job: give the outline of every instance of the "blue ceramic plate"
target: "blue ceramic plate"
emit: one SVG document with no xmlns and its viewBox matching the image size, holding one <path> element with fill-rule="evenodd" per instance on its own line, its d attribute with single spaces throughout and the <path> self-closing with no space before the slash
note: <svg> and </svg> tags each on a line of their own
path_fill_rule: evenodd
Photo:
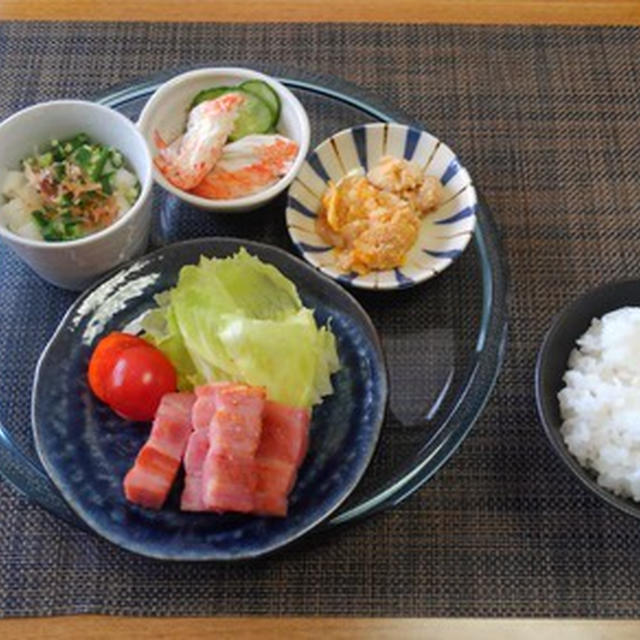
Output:
<svg viewBox="0 0 640 640">
<path fill-rule="evenodd" d="M 331 514 L 355 488 L 373 455 L 383 419 L 387 397 L 387 379 L 382 351 L 373 325 L 360 305 L 337 285 L 280 249 L 257 243 L 226 238 L 196 240 L 174 244 L 135 261 L 89 290 L 69 310 L 41 357 L 36 372 L 32 402 L 32 420 L 37 449 L 43 465 L 70 506 L 90 528 L 117 545 L 142 555 L 171 560 L 225 560 L 255 557 L 274 550 L 302 536 Z M 329 318 L 337 339 L 342 368 L 333 378 L 335 393 L 314 409 L 309 451 L 290 499 L 290 514 L 284 519 L 249 516 L 184 513 L 178 510 L 179 485 L 162 511 L 154 512 L 126 502 L 121 483 L 148 434 L 149 425 L 126 423 L 93 396 L 87 385 L 86 374 L 90 354 L 97 341 L 112 330 L 134 329 L 142 315 L 154 305 L 153 296 L 175 285 L 180 267 L 197 262 L 200 255 L 223 257 L 233 254 L 240 246 L 274 266 L 295 282 L 305 305 L 315 309 L 317 321 L 324 324 Z"/>
<path fill-rule="evenodd" d="M 395 123 L 372 123 L 343 130 L 324 141 L 310 154 L 290 188 L 286 215 L 289 234 L 301 254 L 306 260 L 328 276 L 355 287 L 367 289 L 395 289 L 413 286 L 440 273 L 462 254 L 471 239 L 476 223 L 477 195 L 469 174 L 449 147 L 431 134 L 406 125 Z M 343 272 L 338 265 L 334 250 L 316 233 L 315 220 L 322 196 L 331 180 L 334 184 L 348 173 L 365 172 L 377 164 L 381 156 L 390 155 L 419 163 L 427 175 L 438 177 L 442 186 L 443 200 L 437 209 L 422 219 L 417 241 L 407 255 L 405 263 L 401 268 L 383 271 L 373 271 L 365 275 Z"/>
</svg>

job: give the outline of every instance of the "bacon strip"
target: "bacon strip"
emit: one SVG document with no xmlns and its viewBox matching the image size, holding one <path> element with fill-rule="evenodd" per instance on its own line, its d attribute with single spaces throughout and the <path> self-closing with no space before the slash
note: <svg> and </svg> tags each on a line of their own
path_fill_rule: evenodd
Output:
<svg viewBox="0 0 640 640">
<path fill-rule="evenodd" d="M 209 449 L 209 426 L 216 409 L 216 399 L 218 390 L 231 385 L 231 383 L 212 383 L 195 388 L 196 400 L 192 410 L 192 421 L 194 429 L 189 439 L 184 458 L 185 475 L 184 486 L 181 498 L 181 509 L 185 511 L 205 511 L 202 488 L 203 484 L 202 478 L 204 462 Z"/>
<path fill-rule="evenodd" d="M 153 509 L 161 508 L 175 479 L 181 461 L 184 456 L 185 480 L 180 507 L 185 511 L 231 511 L 283 517 L 287 512 L 287 500 L 308 447 L 310 411 L 265 400 L 265 389 L 234 383 L 214 383 L 197 388 L 195 394 L 183 393 L 166 394 L 162 399 L 148 440 L 142 448 L 124 481 L 125 495 L 132 502 Z"/>
<path fill-rule="evenodd" d="M 160 509 L 164 503 L 177 474 L 192 429 L 191 422 L 191 413 L 195 400 L 195 395 L 190 393 L 171 393 L 163 396 L 155 417 L 149 438 L 140 451 L 133 466 L 126 475 L 123 483 L 126 498 L 132 502 L 153 509 Z"/>
<path fill-rule="evenodd" d="M 249 513 L 253 507 L 253 497 L 256 487 L 255 453 L 259 445 L 262 426 L 262 417 L 265 401 L 265 389 L 238 384 L 234 384 L 218 390 L 216 394 L 216 411 L 211 420 L 209 428 L 209 447 L 203 467 L 203 501 L 206 509 L 221 511 L 230 510 Z"/>
<path fill-rule="evenodd" d="M 262 515 L 285 516 L 287 512 L 287 497 L 295 482 L 298 469 L 307 452 L 310 416 L 309 410 L 290 407 L 275 402 L 267 401 L 263 413 L 262 435 L 256 457 L 257 480 L 254 501 L 254 512 Z"/>
</svg>

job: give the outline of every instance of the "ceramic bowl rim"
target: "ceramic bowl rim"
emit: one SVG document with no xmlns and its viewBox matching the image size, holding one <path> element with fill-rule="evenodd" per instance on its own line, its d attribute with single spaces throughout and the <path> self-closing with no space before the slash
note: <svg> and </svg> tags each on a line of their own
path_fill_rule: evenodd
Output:
<svg viewBox="0 0 640 640">
<path fill-rule="evenodd" d="M 305 108 L 296 96 L 280 81 L 264 73 L 246 67 L 207 67 L 190 70 L 174 76 L 160 85 L 145 104 L 140 114 L 136 125 L 146 142 L 146 134 L 151 124 L 151 113 L 165 97 L 193 79 L 211 77 L 212 81 L 221 75 L 234 75 L 243 80 L 256 79 L 264 81 L 277 87 L 280 98 L 291 106 L 301 129 L 301 136 L 298 153 L 288 173 L 268 188 L 251 195 L 233 199 L 215 200 L 193 195 L 178 188 L 167 181 L 152 161 L 152 171 L 154 180 L 164 189 L 184 201 L 199 208 L 221 213 L 236 213 L 238 209 L 256 207 L 271 200 L 288 187 L 295 178 L 307 155 L 310 143 L 310 123 Z"/>
<path fill-rule="evenodd" d="M 121 113 L 115 110 L 95 102 L 71 99 L 64 99 L 42 102 L 29 106 L 13 114 L 0 123 L 0 139 L 4 127 L 13 123 L 29 113 L 54 106 L 77 106 L 84 109 L 94 109 L 101 113 L 108 112 L 115 115 L 122 125 L 130 131 L 146 157 L 146 169 L 143 177 L 136 174 L 141 186 L 141 190 L 137 199 L 128 211 L 112 224 L 102 230 L 79 239 L 56 242 L 26 238 L 15 233 L 6 228 L 4 224 L 0 223 L 0 235 L 13 243 L 27 247 L 42 249 L 48 251 L 60 251 L 69 248 L 76 248 L 98 242 L 114 233 L 124 226 L 141 211 L 149 197 L 153 183 L 152 174 L 152 160 L 150 151 L 144 138 L 134 123 Z"/>
<path fill-rule="evenodd" d="M 536 407 L 539 419 L 551 447 L 576 479 L 585 487 L 609 505 L 635 518 L 640 518 L 640 503 L 634 503 L 631 498 L 624 498 L 617 495 L 601 486 L 597 482 L 569 451 L 556 424 L 547 410 L 547 405 L 552 399 L 547 398 L 542 388 L 543 379 L 545 375 L 546 365 L 553 339 L 558 330 L 573 319 L 580 304 L 597 296 L 602 293 L 621 286 L 636 284 L 640 290 L 640 279 L 628 278 L 604 283 L 594 288 L 587 290 L 563 305 L 553 317 L 545 333 L 537 354 L 535 366 L 534 381 Z M 575 336 L 576 341 L 580 334 Z M 558 402 L 556 397 L 553 402 Z"/>
<path fill-rule="evenodd" d="M 337 276 L 329 272 L 324 267 L 315 264 L 308 260 L 306 253 L 294 236 L 287 222 L 287 229 L 290 239 L 299 255 L 309 264 L 329 278 L 351 287 L 371 291 L 387 292 L 414 287 L 425 282 L 440 274 L 458 260 L 469 246 L 477 225 L 477 217 L 474 209 L 473 217 L 473 226 L 467 233 L 466 240 L 458 255 L 450 260 L 444 267 L 438 270 L 422 270 L 419 277 L 412 278 L 411 284 L 401 284 L 397 282 L 382 283 L 377 285 L 348 278 L 344 272 Z M 361 127 L 375 129 L 392 127 L 428 135 L 436 139 L 439 145 L 443 146 L 447 149 L 457 158 L 458 156 L 449 145 L 436 136 L 420 126 L 398 122 L 368 122 L 341 129 L 323 140 L 310 151 L 310 156 L 322 148 L 330 144 L 332 140 L 339 136 Z M 470 182 L 468 186 L 472 194 L 476 208 L 479 203 L 479 197 L 473 179 L 464 164 L 460 163 L 460 168 L 468 172 Z M 394 269 L 380 270 L 379 273 L 392 273 Z M 290 207 L 289 200 L 292 196 L 288 195 L 286 209 Z M 359 164 L 360 169 L 364 168 Z"/>
</svg>

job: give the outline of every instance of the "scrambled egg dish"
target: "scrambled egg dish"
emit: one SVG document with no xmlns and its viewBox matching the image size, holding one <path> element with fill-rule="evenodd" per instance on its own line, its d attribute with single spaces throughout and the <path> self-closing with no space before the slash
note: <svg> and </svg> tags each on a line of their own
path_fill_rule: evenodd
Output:
<svg viewBox="0 0 640 640">
<path fill-rule="evenodd" d="M 336 248 L 340 269 L 365 274 L 372 270 L 387 270 L 403 265 L 406 255 L 417 239 L 421 217 L 437 208 L 442 198 L 440 181 L 432 176 L 425 176 L 421 168 L 415 163 L 385 155 L 366 175 L 347 175 L 335 184 L 331 183 L 322 200 L 322 205 L 316 223 L 319 235 Z"/>
</svg>

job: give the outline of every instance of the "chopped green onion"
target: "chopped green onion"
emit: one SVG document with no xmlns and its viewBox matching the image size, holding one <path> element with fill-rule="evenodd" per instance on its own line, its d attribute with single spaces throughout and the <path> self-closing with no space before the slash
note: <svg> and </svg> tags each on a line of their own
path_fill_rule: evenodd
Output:
<svg viewBox="0 0 640 640">
<path fill-rule="evenodd" d="M 66 158 L 66 156 L 63 149 L 60 145 L 56 145 L 54 146 L 53 146 L 51 151 L 55 162 L 63 162 Z"/>
<path fill-rule="evenodd" d="M 51 165 L 53 161 L 53 154 L 50 152 L 48 152 L 43 154 L 38 158 L 38 162 L 40 167 L 45 168 Z"/>
<path fill-rule="evenodd" d="M 65 164 L 61 162 L 55 164 L 53 170 L 54 176 L 57 182 L 61 182 L 65 178 L 66 172 Z"/>
<path fill-rule="evenodd" d="M 50 222 L 43 230 L 43 236 L 45 240 L 54 241 L 61 241 L 65 239 L 65 229 L 64 224 L 60 221 L 55 220 Z"/>
<path fill-rule="evenodd" d="M 98 181 L 102 175 L 104 170 L 105 165 L 109 157 L 110 153 L 109 149 L 104 148 L 100 151 L 96 158 L 95 155 L 89 173 L 90 178 L 94 181 Z"/>
<path fill-rule="evenodd" d="M 140 182 L 136 181 L 135 185 L 126 192 L 125 197 L 130 205 L 134 204 L 138 198 L 140 194 L 141 189 Z"/>
<path fill-rule="evenodd" d="M 114 168 L 121 168 L 123 165 L 123 157 L 121 153 L 115 149 L 111 148 L 111 162 Z"/>
<path fill-rule="evenodd" d="M 75 152 L 73 158 L 74 162 L 78 164 L 83 170 L 87 170 L 91 161 L 92 157 L 91 147 L 85 145 L 78 148 Z"/>
<path fill-rule="evenodd" d="M 110 202 L 108 206 L 120 206 L 124 198 L 131 203 L 138 198 L 140 191 L 139 181 L 130 187 L 131 178 L 123 179 L 122 184 L 115 179 L 116 173 L 125 165 L 123 155 L 115 148 L 92 142 L 86 134 L 81 133 L 65 140 L 52 140 L 50 146 L 43 151 L 22 161 L 23 170 L 30 169 L 38 181 L 47 182 L 47 188 L 42 191 L 43 205 L 31 212 L 31 217 L 46 240 L 55 242 L 76 239 L 105 226 L 98 221 L 91 221 L 91 212 L 106 205 L 110 196 L 117 191 L 119 196 L 116 202 Z M 97 183 L 94 189 L 91 183 Z"/>
<path fill-rule="evenodd" d="M 64 229 L 65 227 L 65 233 L 66 239 L 75 239 L 81 236 L 79 229 L 79 224 L 76 222 L 72 223 L 66 223 Z"/>
<path fill-rule="evenodd" d="M 84 145 L 88 145 L 90 142 L 90 140 L 86 133 L 80 133 L 70 138 L 62 141 L 58 144 L 64 147 L 67 151 L 69 153 L 80 147 Z"/>
<path fill-rule="evenodd" d="M 113 193 L 113 189 L 111 181 L 113 174 L 108 174 L 103 176 L 100 180 L 101 187 L 103 192 L 107 195 L 111 195 Z"/>
<path fill-rule="evenodd" d="M 73 196 L 71 193 L 67 192 L 60 196 L 58 200 L 60 205 L 63 206 L 68 206 L 72 204 L 73 202 Z"/>
<path fill-rule="evenodd" d="M 35 210 L 30 213 L 38 225 L 41 228 L 47 225 L 48 221 L 45 216 L 44 212 L 40 210 Z"/>
</svg>

